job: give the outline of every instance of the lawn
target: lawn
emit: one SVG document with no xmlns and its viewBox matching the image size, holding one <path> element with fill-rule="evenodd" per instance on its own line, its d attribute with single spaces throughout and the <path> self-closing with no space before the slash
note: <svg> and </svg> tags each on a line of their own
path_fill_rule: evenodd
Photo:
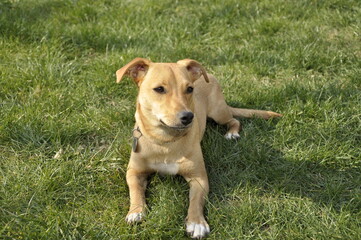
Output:
<svg viewBox="0 0 361 240">
<path fill-rule="evenodd" d="M 0 0 L 0 239 L 188 239 L 183 228 L 188 202 L 188 185 L 182 178 L 154 175 L 151 179 L 147 193 L 149 212 L 145 222 L 135 226 L 128 226 L 124 221 L 129 202 L 125 173 L 131 149 L 131 131 L 134 121 L 136 86 L 130 79 L 115 84 L 115 71 L 136 57 L 144 57 L 156 62 L 174 62 L 180 59 L 191 58 L 201 62 L 207 70 L 219 79 L 227 102 L 232 106 L 270 110 L 281 112 L 285 116 L 279 120 L 241 119 L 243 130 L 239 141 L 224 140 L 225 128 L 209 120 L 202 145 L 210 183 L 210 192 L 206 205 L 206 217 L 211 228 L 209 239 L 356 239 L 360 239 L 361 233 L 361 2 L 357 0 L 301 0 L 297 1 L 265 0 L 256 1 L 218 0 L 181 1 L 165 0 L 100 0 Z"/>
</svg>

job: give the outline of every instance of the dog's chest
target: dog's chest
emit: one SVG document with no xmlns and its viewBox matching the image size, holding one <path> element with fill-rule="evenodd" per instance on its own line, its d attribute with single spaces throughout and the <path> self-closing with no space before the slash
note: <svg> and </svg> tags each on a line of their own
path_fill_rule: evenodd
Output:
<svg viewBox="0 0 361 240">
<path fill-rule="evenodd" d="M 152 163 L 148 166 L 153 170 L 162 174 L 167 174 L 174 175 L 178 173 L 179 168 L 179 164 L 175 163 Z"/>
</svg>

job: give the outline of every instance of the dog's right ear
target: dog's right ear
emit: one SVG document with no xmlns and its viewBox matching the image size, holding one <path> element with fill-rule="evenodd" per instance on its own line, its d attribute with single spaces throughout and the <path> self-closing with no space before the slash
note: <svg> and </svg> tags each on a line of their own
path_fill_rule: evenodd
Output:
<svg viewBox="0 0 361 240">
<path fill-rule="evenodd" d="M 125 75 L 131 77 L 139 87 L 140 83 L 146 74 L 151 63 L 151 61 L 147 59 L 141 58 L 136 58 L 118 70 L 116 72 L 116 78 L 117 78 L 116 82 L 119 83 Z"/>
</svg>

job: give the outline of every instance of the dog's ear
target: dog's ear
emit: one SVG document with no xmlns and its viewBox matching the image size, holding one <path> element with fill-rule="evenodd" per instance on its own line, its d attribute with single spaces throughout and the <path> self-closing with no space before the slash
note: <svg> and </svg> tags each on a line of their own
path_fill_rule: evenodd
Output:
<svg viewBox="0 0 361 240">
<path fill-rule="evenodd" d="M 118 70 L 116 72 L 116 78 L 117 78 L 116 82 L 119 83 L 125 75 L 131 77 L 138 86 L 146 74 L 151 63 L 151 61 L 147 59 L 141 58 L 136 58 Z"/>
<path fill-rule="evenodd" d="M 176 63 L 183 66 L 185 66 L 192 80 L 192 81 L 196 81 L 198 79 L 203 75 L 206 82 L 209 82 L 209 80 L 206 72 L 202 65 L 196 61 L 191 59 L 185 59 L 177 61 L 179 62 Z"/>
</svg>

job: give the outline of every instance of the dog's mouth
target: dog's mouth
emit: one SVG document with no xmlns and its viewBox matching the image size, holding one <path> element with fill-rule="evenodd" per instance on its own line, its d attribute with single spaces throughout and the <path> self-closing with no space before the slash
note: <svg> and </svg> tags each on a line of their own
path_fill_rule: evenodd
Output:
<svg viewBox="0 0 361 240">
<path fill-rule="evenodd" d="M 190 127 L 192 124 L 184 125 L 171 126 L 166 124 L 165 122 L 160 119 L 160 124 L 161 122 L 162 126 L 169 128 L 173 130 L 177 130 L 179 131 L 184 130 Z"/>
</svg>

